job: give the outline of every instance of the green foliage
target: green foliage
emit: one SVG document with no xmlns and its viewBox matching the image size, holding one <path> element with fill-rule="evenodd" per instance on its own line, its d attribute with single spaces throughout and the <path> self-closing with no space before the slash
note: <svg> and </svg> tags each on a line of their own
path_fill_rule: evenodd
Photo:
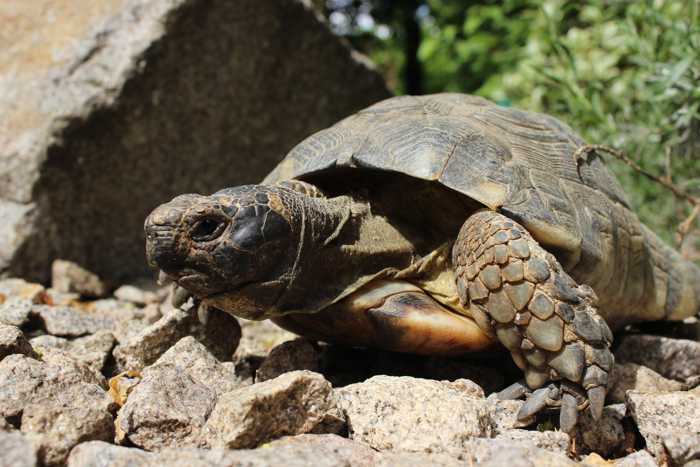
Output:
<svg viewBox="0 0 700 467">
<path fill-rule="evenodd" d="M 585 2 L 570 2 L 562 0 L 507 0 L 503 1 L 425 0 L 417 11 L 422 33 L 418 56 L 423 69 L 423 92 L 457 91 L 483 95 L 500 103 L 553 114 L 565 121 L 590 143 L 604 144 L 622 150 L 648 171 L 669 177 L 678 185 L 697 195 L 700 191 L 700 5 L 697 0 L 593 0 Z M 371 30 L 348 32 L 360 47 L 372 57 L 399 93 L 403 90 L 401 73 L 405 62 L 402 29 L 408 11 L 405 3 L 378 0 L 352 1 L 355 8 L 362 7 L 376 16 L 378 26 L 392 30 L 388 37 L 381 38 Z M 677 225 L 690 212 L 690 207 L 674 198 L 666 189 L 608 158 L 626 190 L 633 206 L 645 223 L 671 242 Z"/>
<path fill-rule="evenodd" d="M 516 67 L 501 77 L 501 86 L 476 91 L 492 98 L 507 97 L 522 107 L 554 114 L 566 121 L 591 143 L 605 144 L 622 150 L 648 171 L 670 177 L 680 186 L 697 193 L 700 184 L 700 26 L 697 1 L 664 1 L 606 2 L 602 0 L 577 4 L 556 0 L 543 1 L 533 20 L 531 33 Z M 638 213 L 645 223 L 671 241 L 673 229 L 689 213 L 690 207 L 674 198 L 668 191 L 618 163 L 611 162 Z"/>
<path fill-rule="evenodd" d="M 474 92 L 479 89 L 483 95 L 500 88 L 500 76 L 516 67 L 522 55 L 522 46 L 527 40 L 530 33 L 530 25 L 537 12 L 537 2 L 533 0 L 509 0 L 502 2 L 454 2 L 447 0 L 431 0 L 426 3 L 430 8 L 431 15 L 423 22 L 423 41 L 418 55 L 424 65 L 426 77 L 425 93 L 448 91 Z M 507 102 L 507 97 L 502 93 L 496 100 Z M 457 3 L 462 3 L 462 8 L 454 8 Z"/>
</svg>

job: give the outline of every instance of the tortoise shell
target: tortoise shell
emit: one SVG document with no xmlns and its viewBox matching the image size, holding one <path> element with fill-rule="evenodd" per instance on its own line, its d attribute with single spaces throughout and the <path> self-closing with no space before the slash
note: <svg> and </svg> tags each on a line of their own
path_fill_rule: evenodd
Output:
<svg viewBox="0 0 700 467">
<path fill-rule="evenodd" d="M 263 184 L 273 184 L 284 180 L 317 177 L 340 168 L 396 172 L 420 179 L 432 181 L 464 195 L 493 210 L 498 210 L 524 225 L 539 242 L 557 256 L 569 273 L 581 282 L 591 285 L 604 301 L 632 303 L 645 301 L 643 289 L 652 274 L 646 261 L 634 263 L 634 258 L 646 257 L 642 226 L 632 211 L 620 185 L 598 156 L 577 162 L 574 154 L 585 142 L 567 126 L 551 116 L 500 106 L 480 97 L 448 93 L 427 96 L 401 96 L 388 99 L 371 106 L 309 137 L 297 145 L 265 179 Z"/>
</svg>

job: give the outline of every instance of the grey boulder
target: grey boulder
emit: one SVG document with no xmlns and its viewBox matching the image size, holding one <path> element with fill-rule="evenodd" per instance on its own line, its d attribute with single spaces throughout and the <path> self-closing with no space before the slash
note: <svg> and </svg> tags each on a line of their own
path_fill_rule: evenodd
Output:
<svg viewBox="0 0 700 467">
<path fill-rule="evenodd" d="M 200 342 L 191 336 L 186 336 L 169 349 L 157 360 L 153 366 L 167 364 L 176 366 L 195 380 L 214 390 L 217 396 L 248 384 L 236 375 L 235 370 L 231 362 L 221 362 Z"/>
<path fill-rule="evenodd" d="M 32 308 L 34 304 L 31 300 L 17 296 L 9 296 L 0 301 L 0 323 L 3 324 L 21 327 L 29 321 Z"/>
<path fill-rule="evenodd" d="M 117 320 L 112 314 L 98 311 L 92 311 L 82 310 L 74 306 L 60 306 L 36 305 L 32 307 L 31 315 L 37 318 L 46 332 L 51 335 L 63 337 L 77 337 L 95 333 L 101 330 L 114 328 Z"/>
<path fill-rule="evenodd" d="M 215 2 L 200 0 L 79 0 L 68 2 L 43 0 L 36 2 L 16 2 L 9 17 L 0 17 L 0 22 L 12 25 L 13 47 L 5 52 L 0 67 L 0 228 L 0 272 L 47 281 L 51 260 L 58 258 L 70 259 L 107 280 L 150 274 L 143 257 L 143 220 L 155 206 L 182 192 L 210 193 L 224 187 L 259 181 L 295 144 L 310 134 L 389 95 L 381 76 L 322 23 L 307 2 L 292 0 L 251 0 Z"/>
<path fill-rule="evenodd" d="M 150 450 L 160 450 L 168 447 L 199 446 L 203 444 L 200 434 L 220 395 L 238 388 L 243 384 L 236 376 L 231 363 L 222 363 L 213 356 L 206 347 L 191 336 L 187 336 L 179 341 L 162 355 L 154 364 L 146 368 L 138 375 L 120 375 L 110 380 L 110 394 L 121 407 L 115 422 L 118 443 L 128 443 Z"/>
</svg>

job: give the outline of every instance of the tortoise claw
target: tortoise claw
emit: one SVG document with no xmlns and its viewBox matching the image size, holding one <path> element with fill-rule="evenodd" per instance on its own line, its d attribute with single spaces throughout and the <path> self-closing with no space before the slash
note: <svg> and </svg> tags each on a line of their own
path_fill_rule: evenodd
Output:
<svg viewBox="0 0 700 467">
<path fill-rule="evenodd" d="M 519 381 L 512 384 L 506 388 L 497 393 L 497 398 L 501 400 L 516 400 L 521 399 L 527 394 L 531 392 L 527 385 Z"/>
<path fill-rule="evenodd" d="M 592 416 L 594 420 L 598 420 L 601 418 L 605 400 L 606 392 L 605 387 L 601 386 L 597 386 L 592 388 L 588 389 L 587 393 L 590 404 L 590 411 Z"/>
<path fill-rule="evenodd" d="M 560 427 L 561 431 L 570 434 L 574 429 L 578 420 L 578 406 L 576 398 L 572 395 L 565 392 L 562 396 L 560 412 Z"/>
<path fill-rule="evenodd" d="M 519 411 L 516 418 L 520 421 L 528 420 L 547 406 L 549 392 L 549 388 L 540 388 L 533 392 L 532 395 L 528 398 Z"/>
</svg>

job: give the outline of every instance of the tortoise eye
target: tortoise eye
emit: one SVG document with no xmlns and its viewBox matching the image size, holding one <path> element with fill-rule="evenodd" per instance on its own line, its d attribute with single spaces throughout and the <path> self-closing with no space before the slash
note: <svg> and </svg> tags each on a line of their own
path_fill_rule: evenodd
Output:
<svg viewBox="0 0 700 467">
<path fill-rule="evenodd" d="M 205 218 L 196 222 L 190 231 L 190 235 L 193 240 L 197 242 L 205 242 L 213 240 L 219 237 L 223 231 L 225 226 L 225 223 L 218 219 L 214 218 Z"/>
</svg>

